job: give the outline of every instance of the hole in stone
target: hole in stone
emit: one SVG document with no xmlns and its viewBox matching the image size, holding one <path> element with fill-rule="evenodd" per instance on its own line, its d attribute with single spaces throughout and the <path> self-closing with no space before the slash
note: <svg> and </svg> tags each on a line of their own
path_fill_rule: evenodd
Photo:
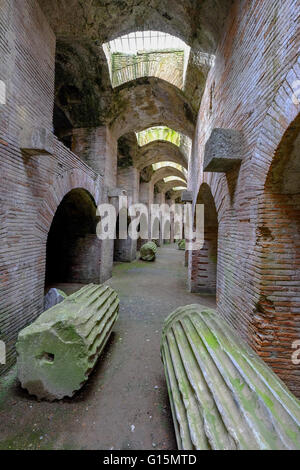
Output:
<svg viewBox="0 0 300 470">
<path fill-rule="evenodd" d="M 51 353 L 45 352 L 41 354 L 38 358 L 40 361 L 44 362 L 53 363 L 55 358 L 55 355 Z"/>
</svg>

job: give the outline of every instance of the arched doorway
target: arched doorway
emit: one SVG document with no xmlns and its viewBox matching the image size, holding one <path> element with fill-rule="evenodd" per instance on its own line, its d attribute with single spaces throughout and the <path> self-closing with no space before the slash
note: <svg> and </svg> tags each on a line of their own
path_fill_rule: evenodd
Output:
<svg viewBox="0 0 300 470">
<path fill-rule="evenodd" d="M 256 248 L 260 262 L 259 272 L 260 278 L 259 298 L 255 308 L 255 348 L 264 359 L 276 372 L 296 395 L 300 397 L 300 384 L 299 365 L 295 364 L 292 359 L 295 342 L 300 340 L 300 114 L 286 131 L 275 154 L 266 180 L 256 233 Z"/>
<path fill-rule="evenodd" d="M 96 205 L 94 200 L 90 193 L 84 189 L 78 188 L 70 191 L 63 199 L 58 207 L 53 219 L 49 232 L 47 241 L 46 260 L 46 274 L 45 279 L 46 287 L 58 283 L 100 283 L 101 242 L 96 235 L 96 227 L 98 220 L 96 216 Z"/>
<path fill-rule="evenodd" d="M 201 250 L 196 250 L 191 252 L 190 288 L 191 292 L 216 295 L 217 277 L 218 236 L 218 219 L 217 212 L 213 196 L 210 188 L 208 184 L 203 183 L 200 188 L 197 200 L 197 204 L 204 204 L 204 244 Z"/>
</svg>

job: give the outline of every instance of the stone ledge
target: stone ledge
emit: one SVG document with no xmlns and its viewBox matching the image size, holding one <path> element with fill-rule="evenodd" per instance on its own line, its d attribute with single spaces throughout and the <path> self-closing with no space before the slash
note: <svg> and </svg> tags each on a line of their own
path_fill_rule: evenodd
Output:
<svg viewBox="0 0 300 470">
<path fill-rule="evenodd" d="M 186 190 L 182 192 L 181 201 L 184 202 L 193 202 L 193 195 L 192 191 L 188 191 Z"/>
<path fill-rule="evenodd" d="M 53 154 L 53 146 L 55 138 L 53 134 L 48 130 L 44 128 L 33 128 L 29 129 L 23 130 L 20 140 L 20 147 L 22 151 L 30 155 L 36 155 L 47 154 L 45 155 Z"/>
<path fill-rule="evenodd" d="M 109 189 L 108 193 L 108 197 L 111 198 L 116 198 L 124 196 L 127 196 L 127 191 L 125 189 L 119 188 L 115 188 L 113 189 Z"/>
<path fill-rule="evenodd" d="M 231 170 L 242 161 L 244 150 L 244 137 L 242 132 L 232 129 L 214 128 L 207 142 L 205 147 L 204 164 L 204 172 L 220 172 L 225 173 Z"/>
</svg>

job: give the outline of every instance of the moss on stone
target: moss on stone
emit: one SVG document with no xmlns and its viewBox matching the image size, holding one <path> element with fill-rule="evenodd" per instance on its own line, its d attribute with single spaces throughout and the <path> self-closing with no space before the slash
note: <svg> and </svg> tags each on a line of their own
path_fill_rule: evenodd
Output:
<svg viewBox="0 0 300 470">
<path fill-rule="evenodd" d="M 189 450 L 192 441 L 194 449 L 204 449 L 208 447 L 215 449 L 300 449 L 300 407 L 299 402 L 272 371 L 240 337 L 236 331 L 214 311 L 198 305 L 190 305 L 178 309 L 167 318 L 163 330 L 161 350 L 166 372 L 171 403 L 176 417 L 180 423 L 180 427 L 175 427 L 178 441 L 183 449 Z M 197 413 L 200 407 L 201 414 Z"/>
<path fill-rule="evenodd" d="M 71 397 L 83 384 L 87 379 L 108 339 L 112 328 L 117 318 L 119 301 L 115 291 L 107 286 L 88 285 L 67 298 L 61 303 L 47 310 L 32 324 L 20 332 L 17 343 L 18 363 L 18 376 L 23 388 L 27 389 L 29 393 L 38 397 L 51 400 L 56 399 L 61 399 L 67 396 Z"/>
<path fill-rule="evenodd" d="M 181 250 L 185 250 L 186 248 L 186 244 L 185 239 L 183 239 L 179 241 L 178 244 L 178 249 Z"/>
<path fill-rule="evenodd" d="M 156 257 L 157 247 L 155 243 L 151 241 L 142 246 L 140 252 L 140 256 L 142 260 L 147 261 L 154 261 Z"/>
<path fill-rule="evenodd" d="M 128 141 L 127 142 L 127 138 L 123 136 L 119 139 L 118 144 L 118 151 L 119 155 L 118 162 L 118 167 L 121 168 L 127 168 L 133 165 L 133 159 L 131 153 L 131 148 Z"/>
</svg>

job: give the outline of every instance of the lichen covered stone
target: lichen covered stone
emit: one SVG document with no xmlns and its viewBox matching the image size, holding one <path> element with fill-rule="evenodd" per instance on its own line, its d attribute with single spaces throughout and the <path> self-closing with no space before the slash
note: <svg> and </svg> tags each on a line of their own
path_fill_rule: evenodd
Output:
<svg viewBox="0 0 300 470">
<path fill-rule="evenodd" d="M 142 246 L 140 250 L 140 256 L 142 260 L 147 261 L 154 261 L 156 257 L 157 247 L 155 243 L 153 242 L 148 242 Z"/>
<path fill-rule="evenodd" d="M 214 311 L 198 305 L 191 305 L 178 309 L 168 317 L 164 325 L 161 349 L 178 446 L 179 450 L 232 450 L 255 450 L 300 449 L 300 403 L 275 374 L 223 319 Z"/>
<path fill-rule="evenodd" d="M 186 248 L 186 243 L 184 238 L 182 241 L 181 239 L 178 243 L 178 249 L 181 250 L 185 250 Z"/>
<path fill-rule="evenodd" d="M 104 285 L 91 285 L 84 287 L 79 291 L 68 297 L 61 303 L 44 312 L 35 322 L 20 332 L 18 337 L 17 348 L 18 357 L 17 362 L 19 379 L 23 388 L 27 389 L 29 393 L 40 399 L 54 400 L 72 396 L 86 382 L 98 359 L 110 335 L 114 324 L 118 317 L 119 301 L 117 294 L 112 288 Z"/>
</svg>

